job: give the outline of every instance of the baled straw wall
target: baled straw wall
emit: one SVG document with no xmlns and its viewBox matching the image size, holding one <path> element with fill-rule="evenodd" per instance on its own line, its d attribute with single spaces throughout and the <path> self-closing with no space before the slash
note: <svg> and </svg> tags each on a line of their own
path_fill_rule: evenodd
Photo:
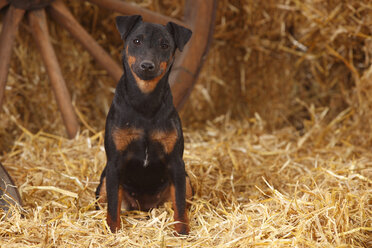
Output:
<svg viewBox="0 0 372 248">
<path fill-rule="evenodd" d="M 25 204 L 22 217 L 16 210 L 11 218 L 0 222 L 0 246 L 9 247 L 29 246 L 78 247 L 105 247 L 109 246 L 140 247 L 370 247 L 372 226 L 371 201 L 372 157 L 370 153 L 371 140 L 372 46 L 372 4 L 367 0 L 336 1 L 294 0 L 237 1 L 219 0 L 214 41 L 194 92 L 181 114 L 185 135 L 185 163 L 196 192 L 190 211 L 191 234 L 186 238 L 175 238 L 172 232 L 173 212 L 169 203 L 148 213 L 127 212 L 122 215 L 123 228 L 116 234 L 110 234 L 105 223 L 105 210 L 94 211 L 94 191 L 104 164 L 103 135 L 104 120 L 111 101 L 115 84 L 94 62 L 90 56 L 62 29 L 52 22 L 49 26 L 51 35 L 67 83 L 82 124 L 82 131 L 76 139 L 70 140 L 63 138 L 65 132 L 44 69 L 27 25 L 22 24 L 13 56 L 7 91 L 7 100 L 0 113 L 1 161 L 16 181 Z M 76 17 L 93 36 L 119 61 L 121 42 L 114 27 L 113 14 L 86 3 L 78 1 L 66 1 Z M 148 8 L 173 16 L 182 16 L 182 4 L 175 1 L 136 1 Z"/>
</svg>

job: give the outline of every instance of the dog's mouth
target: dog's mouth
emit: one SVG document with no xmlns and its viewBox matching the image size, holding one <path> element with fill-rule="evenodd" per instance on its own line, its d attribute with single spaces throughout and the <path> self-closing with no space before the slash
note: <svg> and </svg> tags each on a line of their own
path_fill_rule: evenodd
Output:
<svg viewBox="0 0 372 248">
<path fill-rule="evenodd" d="M 161 62 L 161 63 L 157 65 L 151 62 L 143 61 L 142 62 L 138 64 L 136 63 L 132 65 L 132 70 L 136 75 L 136 76 L 142 80 L 148 81 L 150 80 L 159 79 L 161 78 L 158 78 L 163 76 L 167 68 L 167 63 L 165 62 Z"/>
<path fill-rule="evenodd" d="M 152 80 L 160 76 L 163 72 L 163 70 L 159 70 L 148 72 L 150 71 L 144 71 L 136 68 L 132 68 L 132 70 L 137 76 L 139 78 L 142 80 L 149 81 L 147 80 Z"/>
</svg>

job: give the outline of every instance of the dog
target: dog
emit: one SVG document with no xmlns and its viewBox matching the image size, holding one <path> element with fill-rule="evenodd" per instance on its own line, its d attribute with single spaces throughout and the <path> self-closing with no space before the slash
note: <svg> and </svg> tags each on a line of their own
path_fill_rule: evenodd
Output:
<svg viewBox="0 0 372 248">
<path fill-rule="evenodd" d="M 164 25 L 143 22 L 142 17 L 138 15 L 116 17 L 116 26 L 124 42 L 122 57 L 124 73 L 117 85 L 113 101 L 108 113 L 106 121 L 104 146 L 106 151 L 107 163 L 101 175 L 100 183 L 96 191 L 96 197 L 101 204 L 107 201 L 107 223 L 113 233 L 120 229 L 120 215 L 122 206 L 127 210 L 136 210 L 147 211 L 167 201 L 171 201 L 174 211 L 175 229 L 178 234 L 187 235 L 189 231 L 187 212 L 189 206 L 185 201 L 193 196 L 193 190 L 183 162 L 184 141 L 180 118 L 173 104 L 173 100 L 168 80 L 174 59 L 176 49 L 182 51 L 192 34 L 191 30 L 171 22 Z"/>
</svg>

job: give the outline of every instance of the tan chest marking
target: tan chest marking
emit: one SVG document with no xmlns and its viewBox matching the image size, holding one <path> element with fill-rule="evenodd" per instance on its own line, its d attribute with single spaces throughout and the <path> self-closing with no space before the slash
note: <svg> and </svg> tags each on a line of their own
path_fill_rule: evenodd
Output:
<svg viewBox="0 0 372 248">
<path fill-rule="evenodd" d="M 126 50 L 128 61 L 129 67 L 134 77 L 139 88 L 143 93 L 147 94 L 153 91 L 157 85 L 157 84 L 164 75 L 166 71 L 167 66 L 167 62 L 161 62 L 160 65 L 160 69 L 162 72 L 159 76 L 151 80 L 143 80 L 138 77 L 134 72 L 132 69 L 132 65 L 136 62 L 136 58 L 134 56 L 130 56 L 128 53 L 128 47 Z"/>
<path fill-rule="evenodd" d="M 165 131 L 155 131 L 151 133 L 151 140 L 161 143 L 163 147 L 166 154 L 168 154 L 172 152 L 177 141 L 178 137 L 177 131 L 176 129 L 172 129 L 174 130 L 163 132 Z"/>
<path fill-rule="evenodd" d="M 130 128 L 124 128 L 122 129 L 118 128 L 114 128 L 112 134 L 113 140 L 117 150 L 120 151 L 124 151 L 131 142 L 142 137 L 143 135 L 143 131 L 142 129 Z"/>
</svg>

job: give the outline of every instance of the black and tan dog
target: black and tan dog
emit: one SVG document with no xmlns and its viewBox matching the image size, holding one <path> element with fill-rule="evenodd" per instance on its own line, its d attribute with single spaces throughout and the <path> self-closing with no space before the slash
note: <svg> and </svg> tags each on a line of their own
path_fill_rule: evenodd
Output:
<svg viewBox="0 0 372 248">
<path fill-rule="evenodd" d="M 96 196 L 101 203 L 107 201 L 108 205 L 107 214 L 107 222 L 112 232 L 120 228 L 120 218 L 121 206 L 128 210 L 141 210 L 146 211 L 159 205 L 166 201 L 171 200 L 173 204 L 176 231 L 180 234 L 188 234 L 189 229 L 188 224 L 186 199 L 192 196 L 192 188 L 185 170 L 183 159 L 184 142 L 180 119 L 174 106 L 168 79 L 177 47 L 181 51 L 192 35 L 190 30 L 171 22 L 165 26 L 157 24 L 143 22 L 141 16 L 120 16 L 116 18 L 116 24 L 124 43 L 123 57 L 124 74 L 118 83 L 113 101 L 106 120 L 105 139 L 105 147 L 107 158 L 107 164 L 101 175 L 100 184 L 97 189 Z"/>
</svg>

